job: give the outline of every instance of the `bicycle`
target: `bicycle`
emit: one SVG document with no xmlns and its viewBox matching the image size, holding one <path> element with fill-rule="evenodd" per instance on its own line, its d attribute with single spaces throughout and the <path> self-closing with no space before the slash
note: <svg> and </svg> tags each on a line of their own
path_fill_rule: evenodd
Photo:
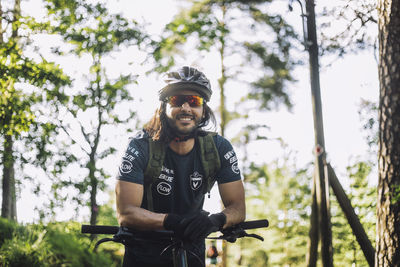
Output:
<svg viewBox="0 0 400 267">
<path fill-rule="evenodd" d="M 115 235 L 111 238 L 104 238 L 96 242 L 95 249 L 102 243 L 111 241 L 127 245 L 132 240 L 140 241 L 144 239 L 147 240 L 168 240 L 172 243 L 164 249 L 161 254 L 170 249 L 172 249 L 173 267 L 188 267 L 187 260 L 187 252 L 185 248 L 185 241 L 174 235 L 173 231 L 139 231 L 125 227 L 100 225 L 82 225 L 81 230 L 82 233 L 93 234 L 109 234 Z M 238 238 L 249 237 L 258 239 L 264 242 L 264 238 L 256 234 L 248 234 L 246 230 L 261 228 L 265 228 L 269 226 L 268 220 L 264 219 L 262 220 L 246 221 L 230 227 L 221 231 L 222 235 L 215 237 L 207 237 L 207 239 L 214 239 L 225 240 L 233 244 Z M 199 260 L 202 262 L 200 258 L 196 255 L 194 255 Z"/>
</svg>

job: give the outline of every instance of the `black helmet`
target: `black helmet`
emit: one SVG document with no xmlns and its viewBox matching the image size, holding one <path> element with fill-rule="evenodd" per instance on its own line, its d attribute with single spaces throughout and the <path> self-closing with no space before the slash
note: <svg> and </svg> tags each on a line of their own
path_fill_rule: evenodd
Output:
<svg viewBox="0 0 400 267">
<path fill-rule="evenodd" d="M 164 80 L 167 84 L 166 86 L 162 88 L 159 92 L 159 100 L 163 101 L 169 96 L 175 92 L 181 90 L 192 90 L 197 92 L 208 102 L 210 99 L 212 92 L 209 80 L 207 78 L 203 73 L 192 67 L 185 66 L 177 70 L 166 73 L 166 76 Z"/>
</svg>

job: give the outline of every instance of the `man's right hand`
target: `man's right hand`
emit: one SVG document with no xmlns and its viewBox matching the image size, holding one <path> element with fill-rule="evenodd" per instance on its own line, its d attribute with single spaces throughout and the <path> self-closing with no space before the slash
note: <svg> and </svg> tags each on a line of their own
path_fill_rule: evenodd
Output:
<svg viewBox="0 0 400 267">
<path fill-rule="evenodd" d="M 181 215 L 170 213 L 169 214 L 168 213 L 164 219 L 163 224 L 163 225 L 166 230 L 171 230 L 178 236 L 184 239 L 185 239 L 184 233 L 187 227 L 193 220 L 197 218 L 198 214 L 199 213 L 194 213 L 183 215 Z"/>
</svg>

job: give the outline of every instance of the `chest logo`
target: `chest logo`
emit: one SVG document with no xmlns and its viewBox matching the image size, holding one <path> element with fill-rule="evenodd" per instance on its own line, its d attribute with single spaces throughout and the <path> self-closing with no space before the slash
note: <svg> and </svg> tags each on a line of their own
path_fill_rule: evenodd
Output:
<svg viewBox="0 0 400 267">
<path fill-rule="evenodd" d="M 203 176 L 197 172 L 195 172 L 191 175 L 190 176 L 190 183 L 192 190 L 196 190 L 200 188 L 202 184 Z"/>
<path fill-rule="evenodd" d="M 171 184 L 170 186 L 168 183 L 164 182 L 160 182 L 157 186 L 157 191 L 159 194 L 166 195 L 170 195 L 172 190 Z"/>
</svg>

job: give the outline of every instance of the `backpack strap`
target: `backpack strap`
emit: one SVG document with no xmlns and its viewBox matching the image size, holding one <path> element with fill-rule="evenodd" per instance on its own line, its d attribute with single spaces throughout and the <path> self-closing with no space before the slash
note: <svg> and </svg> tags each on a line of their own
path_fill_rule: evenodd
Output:
<svg viewBox="0 0 400 267">
<path fill-rule="evenodd" d="M 208 196 L 210 196 L 210 192 L 216 180 L 216 174 L 220 168 L 221 164 L 218 151 L 213 138 L 217 133 L 208 131 L 206 135 L 198 136 L 198 139 L 200 151 L 200 155 L 203 168 L 205 176 L 205 185 L 203 185 L 203 194 L 208 193 Z"/>
<path fill-rule="evenodd" d="M 162 165 L 165 157 L 166 145 L 158 141 L 155 141 L 149 138 L 149 159 L 144 176 L 144 189 L 146 192 L 147 209 L 150 211 L 154 211 L 153 203 L 152 190 L 152 185 L 154 181 L 158 178 L 160 174 L 162 169 Z"/>
</svg>

